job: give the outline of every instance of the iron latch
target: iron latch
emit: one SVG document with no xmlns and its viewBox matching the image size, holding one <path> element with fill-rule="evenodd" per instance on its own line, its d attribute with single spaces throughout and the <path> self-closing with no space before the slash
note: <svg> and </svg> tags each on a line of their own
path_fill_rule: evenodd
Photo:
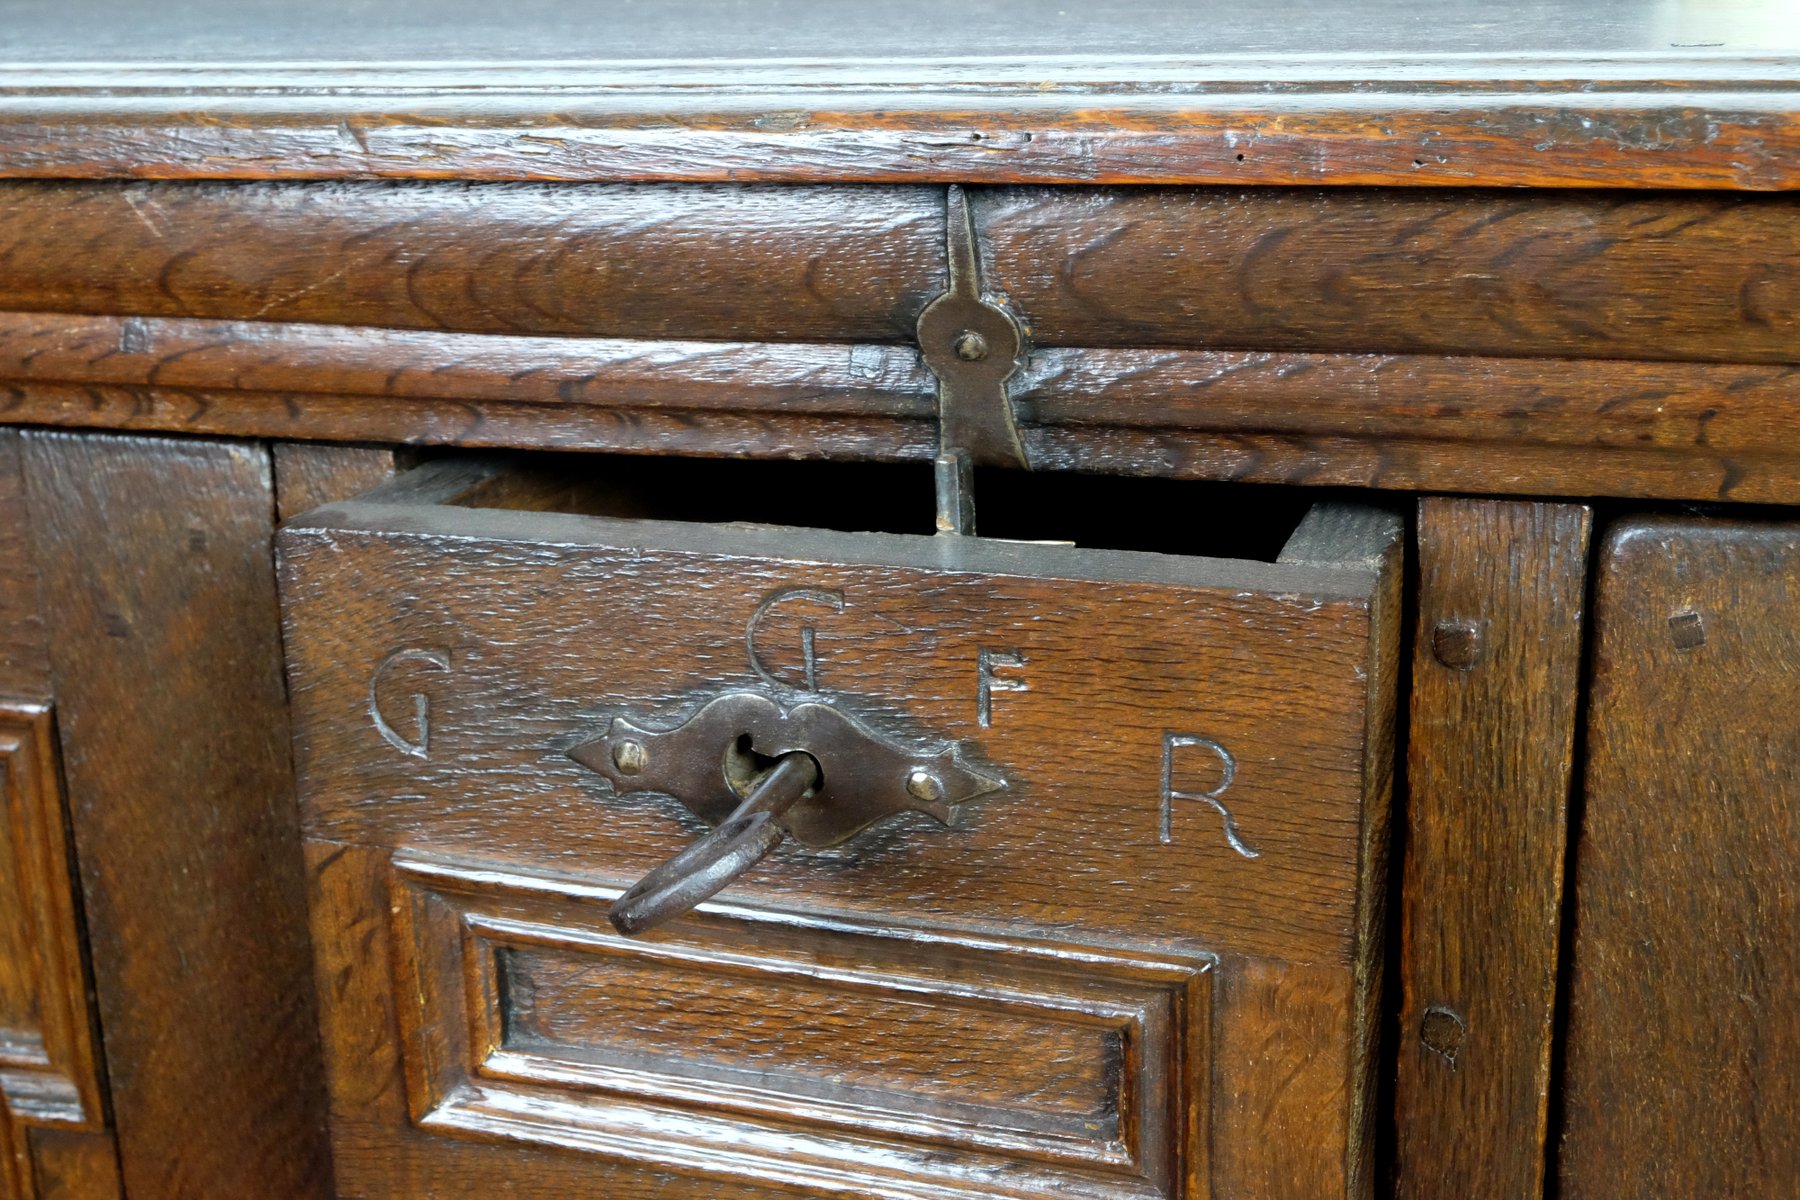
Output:
<svg viewBox="0 0 1800 1200">
<path fill-rule="evenodd" d="M 936 461 L 938 528 L 941 533 L 973 534 L 974 508 L 971 488 L 972 470 L 977 464 L 1029 468 L 1028 458 L 1018 431 L 1007 383 L 1023 366 L 1029 350 L 1025 327 L 1001 300 L 984 289 L 973 221 L 965 191 L 954 184 L 947 191 L 946 241 L 949 289 L 929 303 L 919 317 L 916 334 L 922 357 L 937 379 L 940 446 Z"/>
</svg>

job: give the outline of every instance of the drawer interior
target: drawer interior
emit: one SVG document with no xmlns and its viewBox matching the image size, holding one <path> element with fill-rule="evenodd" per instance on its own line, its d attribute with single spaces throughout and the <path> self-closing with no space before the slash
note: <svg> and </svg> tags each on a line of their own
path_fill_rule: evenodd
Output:
<svg viewBox="0 0 1800 1200">
<path fill-rule="evenodd" d="M 452 456 L 429 460 L 432 501 L 457 506 L 715 524 L 751 524 L 857 532 L 925 534 L 933 533 L 933 482 L 930 464 L 661 458 L 546 454 L 510 457 Z M 980 536 L 1027 542 L 1067 542 L 1081 546 L 1274 563 L 1308 512 L 1321 503 L 1363 502 L 1363 494 L 1169 479 L 983 469 L 976 472 Z"/>
</svg>

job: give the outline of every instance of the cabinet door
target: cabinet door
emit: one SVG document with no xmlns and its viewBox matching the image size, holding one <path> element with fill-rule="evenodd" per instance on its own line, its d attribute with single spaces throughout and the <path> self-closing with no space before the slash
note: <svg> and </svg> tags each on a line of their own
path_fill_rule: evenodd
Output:
<svg viewBox="0 0 1800 1200">
<path fill-rule="evenodd" d="M 1389 782 L 1399 521 L 1385 512 L 1315 510 L 1276 562 L 1230 561 L 992 541 L 622 519 L 560 512 L 580 491 L 460 480 L 453 465 L 300 519 L 281 535 L 281 579 L 340 1185 L 351 1195 L 490 1195 L 506 1188 L 615 1196 L 1067 1197 L 1344 1196 L 1365 1195 Z M 957 764 L 995 784 L 955 807 L 947 825 L 915 812 L 820 849 L 791 809 L 788 841 L 709 904 L 648 934 L 625 938 L 605 918 L 622 891 L 723 817 L 618 780 L 657 769 L 662 741 L 725 694 L 794 718 L 810 704 L 833 707 L 928 763 Z M 660 732 L 629 759 L 575 760 L 619 721 Z M 885 768 L 819 751 L 822 796 L 843 771 L 878 793 Z M 715 776 L 765 735 L 753 724 L 707 749 Z"/>
<path fill-rule="evenodd" d="M 1653 517 L 1625 522 L 1612 532 L 1601 558 L 1585 806 L 1575 862 L 1576 929 L 1568 1039 L 1566 1119 L 1561 1158 L 1562 1196 L 1577 1198 L 1771 1197 L 1792 1195 L 1800 1171 L 1800 712 L 1800 527 Z"/>
</svg>

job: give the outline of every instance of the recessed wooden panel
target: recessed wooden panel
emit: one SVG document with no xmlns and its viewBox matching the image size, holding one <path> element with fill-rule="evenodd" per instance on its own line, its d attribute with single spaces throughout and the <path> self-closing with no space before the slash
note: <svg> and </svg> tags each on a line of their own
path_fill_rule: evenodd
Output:
<svg viewBox="0 0 1800 1200">
<path fill-rule="evenodd" d="M 1569 1010 L 1560 1194 L 1569 1200 L 1758 1198 L 1791 1195 L 1800 1173 L 1800 1021 L 1795 1020 L 1800 963 L 1800 578 L 1800 526 L 1649 516 L 1622 522 L 1609 534 L 1600 558 L 1595 619 L 1598 636 L 1589 724 L 1586 802 L 1575 854 L 1575 930 Z"/>
<path fill-rule="evenodd" d="M 700 1165 L 726 1145 L 759 1164 L 764 1175 L 801 1177 L 816 1162 L 820 1190 L 841 1191 L 845 1174 L 867 1177 L 861 1187 L 898 1195 L 933 1179 L 946 1195 L 995 1195 L 975 1179 L 1004 1175 L 1008 1195 L 1170 1196 L 1174 1171 L 1201 1151 L 1195 1116 L 1205 1105 L 1211 958 L 1154 956 L 1008 938 L 851 924 L 722 904 L 668 936 L 630 942 L 605 924 L 604 905 L 617 891 L 418 862 L 396 863 L 396 942 L 405 960 L 396 981 L 408 1027 L 404 1054 L 419 1124 L 465 1136 L 581 1143 L 610 1154 Z"/>
<path fill-rule="evenodd" d="M 314 910 L 341 1182 L 398 1196 L 479 1194 L 501 1168 L 469 1138 L 509 1139 L 516 1170 L 556 1188 L 634 1197 L 692 1195 L 692 1173 L 750 1194 L 1227 1196 L 1279 1185 L 1315 1195 L 1366 1196 L 1393 672 L 1397 518 L 1348 508 L 1308 517 L 1277 564 L 985 541 L 652 521 L 462 506 L 510 502 L 535 510 L 571 493 L 491 485 L 447 462 L 289 524 L 280 545 L 302 804 L 319 891 Z M 618 794 L 565 753 L 617 714 L 664 725 L 726 689 L 756 689 L 784 704 L 822 697 L 910 744 L 950 741 L 1009 786 L 972 802 L 951 829 L 914 817 L 828 851 L 783 847 L 703 911 L 642 942 L 624 942 L 603 925 L 604 900 L 694 839 L 699 824 L 668 797 Z M 390 855 L 404 864 L 394 897 L 382 895 Z"/>
<path fill-rule="evenodd" d="M 66 812 L 58 771 L 50 709 L 42 705 L 0 702 L 0 800 L 8 834 L 0 846 L 0 1089 L 12 1121 L 24 1124 L 65 1126 L 94 1132 L 106 1128 L 74 892 L 73 866 L 65 835 Z"/>
</svg>

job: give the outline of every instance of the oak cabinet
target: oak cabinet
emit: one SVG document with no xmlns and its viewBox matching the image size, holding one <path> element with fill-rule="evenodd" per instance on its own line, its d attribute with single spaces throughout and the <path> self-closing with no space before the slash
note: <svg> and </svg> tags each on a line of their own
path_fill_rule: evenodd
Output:
<svg viewBox="0 0 1800 1200">
<path fill-rule="evenodd" d="M 0 1200 L 270 1200 L 484 1195 L 1297 1198 L 1785 1197 L 1800 1161 L 1794 827 L 1793 519 L 1800 496 L 1800 44 L 1773 6 L 1561 3 L 1155 5 L 921 0 L 904 13 L 802 0 L 665 0 L 596 14 L 545 3 L 71 4 L 9 6 L 0 119 Z"/>
</svg>

